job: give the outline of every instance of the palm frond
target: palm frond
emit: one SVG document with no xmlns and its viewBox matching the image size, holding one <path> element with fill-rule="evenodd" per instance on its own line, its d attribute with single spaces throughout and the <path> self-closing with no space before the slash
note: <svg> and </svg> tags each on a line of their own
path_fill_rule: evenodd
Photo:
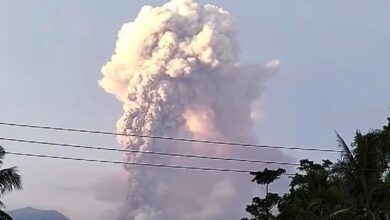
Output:
<svg viewBox="0 0 390 220">
<path fill-rule="evenodd" d="M 349 219 L 353 219 L 351 218 L 353 214 L 353 209 L 351 208 L 343 208 L 345 209 L 341 209 L 334 212 L 330 215 L 329 216 L 329 220 L 334 220 Z"/>
<path fill-rule="evenodd" d="M 337 140 L 339 147 L 341 147 L 343 151 L 343 157 L 345 157 L 350 161 L 356 164 L 356 162 L 352 152 L 344 140 L 338 132 L 336 130 Z"/>
<path fill-rule="evenodd" d="M 311 211 L 309 210 L 304 210 L 302 209 L 298 211 L 297 219 L 304 220 L 321 220 L 321 217 L 317 215 Z"/>
<path fill-rule="evenodd" d="M 1 201 L 0 202 L 0 209 L 5 209 L 6 208 L 5 204 Z"/>
<path fill-rule="evenodd" d="M 3 220 L 13 220 L 13 219 L 10 215 L 5 212 L 1 210 L 0 211 L 0 219 Z"/>
<path fill-rule="evenodd" d="M 3 195 L 3 193 L 15 190 L 15 189 L 18 190 L 22 189 L 21 178 L 21 176 L 17 173 L 17 169 L 16 167 L 13 167 L 9 168 L 0 170 L 0 191 Z"/>
<path fill-rule="evenodd" d="M 3 163 L 3 160 L 5 156 L 6 153 L 4 148 L 0 145 L 0 167 Z"/>
</svg>

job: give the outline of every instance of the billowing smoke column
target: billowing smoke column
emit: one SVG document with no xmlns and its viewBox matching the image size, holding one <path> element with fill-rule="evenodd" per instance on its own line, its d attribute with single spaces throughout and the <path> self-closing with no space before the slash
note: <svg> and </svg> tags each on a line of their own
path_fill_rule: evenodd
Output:
<svg viewBox="0 0 390 220">
<path fill-rule="evenodd" d="M 251 132 L 253 122 L 252 116 L 252 106 L 259 98 L 263 82 L 279 65 L 278 61 L 272 61 L 263 68 L 253 65 L 242 65 L 236 60 L 239 51 L 236 35 L 236 24 L 229 13 L 215 6 L 209 5 L 201 5 L 194 0 L 174 0 L 160 7 L 144 6 L 134 21 L 124 24 L 118 35 L 115 52 L 111 59 L 102 69 L 103 77 L 98 83 L 106 91 L 113 94 L 123 102 L 124 115 L 117 121 L 117 132 L 131 134 L 171 136 L 183 135 L 199 138 L 214 138 L 219 140 L 254 141 Z M 236 190 L 233 182 L 222 178 L 204 180 L 209 182 L 209 198 L 204 201 L 196 201 L 196 197 L 186 198 L 182 197 L 177 199 L 191 199 L 200 210 L 192 210 L 195 214 L 190 214 L 191 210 L 184 208 L 182 213 L 175 215 L 168 203 L 163 200 L 180 187 L 171 190 L 168 186 L 178 180 L 161 170 L 143 169 L 127 165 L 126 169 L 129 174 L 129 196 L 119 219 L 144 220 L 157 219 L 161 220 L 184 219 L 215 219 L 221 216 L 217 213 L 224 208 L 220 207 L 209 210 L 201 206 L 222 196 L 217 193 L 231 194 Z M 124 148 L 146 151 L 160 151 L 164 144 L 148 138 L 118 137 L 119 142 Z M 141 154 L 127 153 L 124 161 L 147 162 L 173 162 L 167 158 L 154 159 Z M 192 145 L 187 152 L 204 152 L 202 146 Z M 216 147 L 210 153 L 229 154 Z M 222 192 L 217 192 L 224 187 L 229 188 Z"/>
</svg>

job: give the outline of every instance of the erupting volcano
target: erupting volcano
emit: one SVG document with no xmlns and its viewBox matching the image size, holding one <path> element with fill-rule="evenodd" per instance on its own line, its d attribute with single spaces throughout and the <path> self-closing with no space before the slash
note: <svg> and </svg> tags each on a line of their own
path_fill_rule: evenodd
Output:
<svg viewBox="0 0 390 220">
<path fill-rule="evenodd" d="M 124 113 L 117 123 L 118 133 L 163 136 L 169 136 L 255 142 L 252 132 L 253 122 L 253 105 L 260 97 L 265 80 L 279 68 L 279 61 L 275 60 L 263 66 L 242 64 L 238 61 L 239 47 L 236 34 L 236 24 L 229 12 L 212 5 L 202 5 L 194 0 L 174 0 L 160 7 L 144 6 L 134 21 L 124 24 L 119 32 L 114 55 L 102 68 L 103 77 L 98 84 L 106 91 L 116 96 L 123 104 Z M 135 220 L 218 219 L 230 212 L 229 207 L 237 201 L 230 201 L 238 190 L 235 178 L 226 174 L 210 175 L 202 179 L 202 184 L 192 185 L 200 179 L 199 174 L 174 174 L 173 171 L 126 166 L 129 178 L 128 201 L 125 202 L 117 219 Z M 122 136 L 117 139 L 124 148 L 145 151 L 165 151 L 177 149 L 191 153 L 201 153 L 225 155 L 232 154 L 231 149 L 225 149 L 215 146 L 208 147 L 179 143 L 166 143 L 148 138 Z M 127 153 L 123 160 L 131 162 L 156 162 L 170 164 L 177 161 L 171 158 L 152 158 L 138 153 Z"/>
</svg>

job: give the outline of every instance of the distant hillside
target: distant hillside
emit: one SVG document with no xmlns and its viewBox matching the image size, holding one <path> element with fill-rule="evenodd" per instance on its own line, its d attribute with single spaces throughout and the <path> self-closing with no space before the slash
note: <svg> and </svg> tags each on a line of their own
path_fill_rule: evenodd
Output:
<svg viewBox="0 0 390 220">
<path fill-rule="evenodd" d="M 14 210 L 8 212 L 13 218 L 15 220 L 71 220 L 60 213 L 54 210 L 42 210 L 36 209 L 29 207 L 25 207 L 27 208 L 23 208 Z"/>
</svg>

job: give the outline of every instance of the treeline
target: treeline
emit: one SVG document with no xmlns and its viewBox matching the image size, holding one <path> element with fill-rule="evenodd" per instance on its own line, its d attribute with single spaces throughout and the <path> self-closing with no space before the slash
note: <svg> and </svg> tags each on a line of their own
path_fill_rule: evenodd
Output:
<svg viewBox="0 0 390 220">
<path fill-rule="evenodd" d="M 247 206 L 246 210 L 252 218 L 243 218 L 242 220 L 337 220 L 390 220 L 390 174 L 389 170 L 390 158 L 390 118 L 388 118 L 388 124 L 381 129 L 372 130 L 364 134 L 358 130 L 352 143 L 348 145 L 338 133 L 337 140 L 342 152 L 340 158 L 334 163 L 329 160 L 324 160 L 321 164 L 305 159 L 300 161 L 299 172 L 292 177 L 288 193 L 281 195 L 268 191 L 268 185 L 277 180 L 285 171 L 284 169 L 272 170 L 266 169 L 262 171 L 251 173 L 254 177 L 252 181 L 266 187 L 266 196 L 253 198 L 251 204 Z"/>
</svg>

